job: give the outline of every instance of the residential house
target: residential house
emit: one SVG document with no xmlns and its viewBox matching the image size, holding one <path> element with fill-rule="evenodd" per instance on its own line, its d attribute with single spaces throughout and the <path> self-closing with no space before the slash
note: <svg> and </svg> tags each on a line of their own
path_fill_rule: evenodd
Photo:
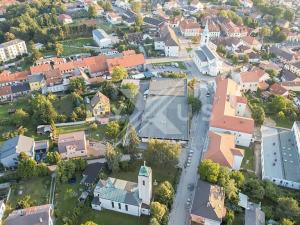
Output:
<svg viewBox="0 0 300 225">
<path fill-rule="evenodd" d="M 42 58 L 36 61 L 35 64 L 35 65 L 39 66 L 37 65 L 48 64 L 53 65 L 66 63 L 66 59 L 64 58 L 55 57 L 51 57 L 49 58 Z"/>
<path fill-rule="evenodd" d="M 49 64 L 39 64 L 41 65 L 32 66 L 30 67 L 30 71 L 31 75 L 33 75 L 44 74 L 44 73 L 49 71 L 52 70 L 52 66 Z"/>
<path fill-rule="evenodd" d="M 199 179 L 197 184 L 190 214 L 190 224 L 197 225 L 213 224 L 214 225 L 221 225 L 222 221 L 226 214 L 226 208 L 224 204 L 225 198 L 225 193 L 223 189 L 219 186 L 210 184 Z"/>
<path fill-rule="evenodd" d="M 192 52 L 192 58 L 200 73 L 205 74 L 212 76 L 217 76 L 220 72 L 222 67 L 222 63 L 214 49 L 212 47 L 212 43 L 210 43 L 209 39 L 209 35 L 208 24 L 207 22 L 204 30 L 201 35 L 201 39 L 199 47 Z"/>
<path fill-rule="evenodd" d="M 5 222 L 6 225 L 15 225 L 19 224 L 26 225 L 54 225 L 54 206 L 51 204 L 46 204 L 48 205 L 43 205 L 30 207 L 28 208 L 15 210 L 10 213 L 6 219 Z"/>
<path fill-rule="evenodd" d="M 283 49 L 279 48 L 274 45 L 271 48 L 270 46 L 269 52 L 275 55 L 276 55 L 276 56 L 279 60 L 285 64 L 291 63 L 295 61 L 295 58 L 293 53 L 285 49 Z"/>
<path fill-rule="evenodd" d="M 34 159 L 34 149 L 35 143 L 33 138 L 24 136 L 23 135 L 19 135 L 15 137 L 3 142 L 0 146 L 0 162 L 6 167 L 16 167 L 18 163 L 20 153 L 23 152 L 33 159 Z"/>
<path fill-rule="evenodd" d="M 267 73 L 263 70 L 258 68 L 255 68 L 249 71 L 241 72 L 235 75 L 232 75 L 233 79 L 240 85 L 240 90 L 245 92 L 250 91 L 254 92 L 255 91 L 256 91 L 261 88 L 259 87 L 262 85 L 270 78 L 269 74 Z"/>
<path fill-rule="evenodd" d="M 139 170 L 138 179 L 138 183 L 131 182 L 110 177 L 105 180 L 100 179 L 94 190 L 94 198 L 92 202 L 92 208 L 100 211 L 103 209 L 111 210 L 135 216 L 150 215 L 150 207 L 152 196 L 152 170 L 144 164 Z"/>
<path fill-rule="evenodd" d="M 27 81 L 28 79 L 28 81 L 30 88 L 31 91 L 37 91 L 42 89 L 46 84 L 46 82 L 43 75 L 39 74 L 35 74 L 37 75 L 29 75 Z"/>
<path fill-rule="evenodd" d="M 209 35 L 210 39 L 219 38 L 221 33 L 221 29 L 220 28 L 214 21 L 210 19 L 207 23 L 208 23 L 208 27 Z"/>
<path fill-rule="evenodd" d="M 148 96 L 146 100 L 145 108 L 142 117 L 141 125 L 138 134 L 142 141 L 143 142 L 147 142 L 151 139 L 170 140 L 182 144 L 186 144 L 189 139 L 188 105 L 187 98 L 188 98 L 187 89 L 187 80 L 185 79 L 152 78 L 150 82 Z M 175 112 L 181 112 L 179 113 L 173 113 Z"/>
<path fill-rule="evenodd" d="M 73 20 L 71 16 L 66 14 L 60 14 L 58 18 L 59 21 L 64 25 L 68 24 L 73 23 Z"/>
<path fill-rule="evenodd" d="M 238 38 L 244 37 L 248 35 L 248 31 L 247 27 L 241 25 L 237 25 L 235 24 L 231 21 L 224 23 L 220 23 L 221 29 L 225 34 L 226 36 L 231 37 L 240 37 Z"/>
<path fill-rule="evenodd" d="M 242 40 L 245 45 L 253 49 L 260 50 L 261 50 L 262 45 L 255 37 L 249 36 L 244 36 L 246 37 L 242 37 Z"/>
<path fill-rule="evenodd" d="M 180 47 L 179 46 L 179 42 L 177 37 L 173 29 L 168 26 L 169 25 L 165 25 L 161 28 L 160 37 L 156 38 L 154 44 L 154 49 L 156 50 L 160 50 L 164 51 L 166 57 L 178 57 L 179 55 L 179 51 Z"/>
<path fill-rule="evenodd" d="M 300 77 L 300 61 L 298 61 L 290 64 L 286 64 L 285 67 L 287 69 L 293 73 Z"/>
<path fill-rule="evenodd" d="M 270 181 L 280 186 L 296 189 L 300 189 L 300 166 L 299 157 L 300 151 L 299 126 L 299 122 L 294 122 L 293 127 L 290 129 L 280 128 L 278 127 L 262 126 L 261 129 L 262 138 L 261 143 L 261 152 L 262 178 Z"/>
<path fill-rule="evenodd" d="M 275 83 L 271 85 L 269 89 L 272 95 L 273 93 L 273 95 L 288 96 L 289 94 L 289 93 L 288 89 L 287 89 L 280 84 L 279 83 Z"/>
<path fill-rule="evenodd" d="M 58 69 L 53 69 L 46 72 L 45 71 L 44 75 L 46 86 L 45 84 L 42 88 L 42 93 L 45 94 L 51 92 L 55 93 L 56 92 L 61 92 L 67 90 L 67 86 L 65 81 L 64 83 L 64 80 L 60 71 L 60 69 L 56 68 Z"/>
<path fill-rule="evenodd" d="M 116 58 L 107 58 L 106 61 L 108 69 L 108 70 L 110 73 L 112 72 L 114 67 L 118 66 L 123 67 L 127 69 L 138 69 L 142 70 L 144 66 L 145 60 L 144 55 L 140 53 L 138 54 L 136 54 L 134 50 L 126 50 L 128 51 L 123 51 L 121 56 Z"/>
<path fill-rule="evenodd" d="M 299 92 L 300 90 L 300 80 L 298 77 L 297 80 L 293 81 L 289 81 L 281 82 L 281 86 L 285 89 L 289 91 Z"/>
<path fill-rule="evenodd" d="M 210 131 L 209 134 L 208 146 L 206 150 L 203 155 L 203 160 L 209 159 L 216 163 L 220 164 L 222 166 L 227 167 L 234 170 L 239 170 L 244 156 L 244 150 L 239 148 L 235 147 L 235 139 L 234 135 L 230 134 L 221 133 L 213 132 Z"/>
<path fill-rule="evenodd" d="M 3 102 L 7 101 L 12 100 L 12 91 L 11 86 L 2 86 L 4 87 L 0 87 L 0 102 Z"/>
<path fill-rule="evenodd" d="M 0 15 L 4 15 L 6 12 L 7 7 L 12 6 L 10 5 L 14 5 L 20 3 L 16 0 L 1 0 L 0 9 Z"/>
<path fill-rule="evenodd" d="M 107 11 L 106 16 L 107 21 L 114 25 L 119 24 L 123 23 L 122 22 L 122 17 L 116 13 L 114 12 L 108 12 Z"/>
<path fill-rule="evenodd" d="M 162 26 L 164 22 L 162 20 L 155 18 L 151 17 L 147 17 L 147 16 L 143 18 L 143 23 L 146 25 L 156 28 L 158 28 Z"/>
<path fill-rule="evenodd" d="M 181 21 L 179 25 L 179 27 L 181 34 L 185 37 L 195 37 L 200 36 L 201 28 L 199 24 L 195 21 L 190 19 L 186 19 L 182 21 Z"/>
<path fill-rule="evenodd" d="M 213 104 L 212 112 L 210 120 L 210 130 L 215 132 L 233 134 L 235 137 L 235 144 L 248 147 L 253 140 L 254 125 L 254 121 L 251 117 L 248 112 L 247 99 L 241 95 L 240 88 L 236 82 L 228 78 L 226 79 L 219 77 L 216 80 L 215 94 Z"/>
<path fill-rule="evenodd" d="M 0 44 L 0 62 L 5 62 L 14 59 L 18 56 L 21 56 L 28 53 L 25 41 L 18 39 L 14 39 L 16 40 L 13 40 Z"/>
<path fill-rule="evenodd" d="M 28 94 L 30 91 L 30 87 L 28 82 L 24 82 L 26 83 L 22 83 L 16 84 L 11 86 L 12 92 L 13 97 L 16 97 Z"/>
<path fill-rule="evenodd" d="M 92 97 L 90 104 L 92 113 L 96 120 L 99 121 L 103 124 L 105 124 L 109 122 L 110 106 L 110 101 L 108 97 L 103 94 L 99 91 Z"/>
<path fill-rule="evenodd" d="M 285 82 L 298 81 L 300 80 L 300 79 L 297 75 L 297 74 L 291 72 L 291 71 L 284 69 L 283 69 L 281 73 L 281 81 Z"/>
<path fill-rule="evenodd" d="M 0 73 L 0 87 L 6 86 L 10 86 L 16 84 L 22 83 L 26 81 L 30 73 L 29 71 L 25 71 L 12 73 L 9 71 L 5 70 Z"/>
<path fill-rule="evenodd" d="M 122 9 L 126 10 L 130 9 L 130 5 L 131 6 L 128 0 L 116 0 L 114 4 L 118 7 L 122 8 Z"/>
<path fill-rule="evenodd" d="M 96 29 L 92 31 L 93 37 L 93 39 L 97 44 L 100 48 L 106 48 L 110 47 L 117 42 L 113 42 L 112 38 L 102 29 Z"/>
<path fill-rule="evenodd" d="M 58 150 L 62 157 L 63 158 L 85 157 L 87 156 L 87 143 L 86 136 L 84 131 L 77 131 L 79 132 L 75 132 L 64 134 L 60 134 L 58 140 Z"/>
</svg>

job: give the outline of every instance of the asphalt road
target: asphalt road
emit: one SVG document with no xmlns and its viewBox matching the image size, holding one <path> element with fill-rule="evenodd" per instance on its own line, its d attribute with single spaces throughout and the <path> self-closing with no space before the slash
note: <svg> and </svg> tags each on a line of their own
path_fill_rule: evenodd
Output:
<svg viewBox="0 0 300 225">
<path fill-rule="evenodd" d="M 208 109 L 210 108 L 210 104 L 212 100 L 212 95 L 209 97 L 206 96 L 207 90 L 208 85 L 203 82 L 198 87 L 196 91 L 200 96 L 201 102 L 202 100 L 203 110 L 199 114 L 193 117 L 192 125 L 190 131 L 190 138 L 189 145 L 185 148 L 183 150 L 180 157 L 180 163 L 183 167 L 181 177 L 178 185 L 176 194 L 169 218 L 169 225 L 184 225 L 188 224 L 188 220 L 190 212 L 190 208 L 186 204 L 188 199 L 193 200 L 194 192 L 195 189 L 192 190 L 187 187 L 192 184 L 195 188 L 199 176 L 197 172 L 198 166 L 202 155 L 203 149 L 207 142 L 207 135 L 209 126 L 208 123 L 210 114 Z M 193 150 L 194 152 L 191 158 L 191 163 L 189 167 L 184 168 L 184 164 L 187 159 L 190 150 Z"/>
</svg>

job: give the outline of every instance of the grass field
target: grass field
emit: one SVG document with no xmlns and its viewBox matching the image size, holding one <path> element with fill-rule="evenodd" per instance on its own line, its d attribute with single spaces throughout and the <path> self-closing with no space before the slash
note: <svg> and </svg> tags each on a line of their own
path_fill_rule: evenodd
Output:
<svg viewBox="0 0 300 225">
<path fill-rule="evenodd" d="M 49 189 L 51 181 L 51 177 L 49 176 L 45 176 L 47 177 L 36 177 L 32 179 L 25 180 L 18 183 L 12 185 L 12 188 L 10 197 L 7 206 L 8 211 L 9 211 L 13 210 L 16 206 L 17 202 L 24 197 L 24 196 L 29 195 L 34 205 L 38 205 L 47 204 L 49 199 L 49 194 L 50 190 Z"/>
<path fill-rule="evenodd" d="M 105 137 L 106 125 L 98 125 L 97 129 L 96 130 L 90 129 L 90 123 L 86 123 L 84 124 L 69 126 L 58 127 L 58 132 L 61 134 L 74 132 L 78 131 L 82 131 L 84 130 L 88 136 L 89 139 L 92 140 L 100 141 L 104 139 Z"/>
<path fill-rule="evenodd" d="M 72 113 L 74 107 L 73 102 L 72 96 L 70 95 L 66 95 L 62 97 L 57 99 L 53 104 L 55 108 L 59 114 L 63 114 L 68 116 L 69 115 Z"/>
<path fill-rule="evenodd" d="M 245 150 L 245 154 L 241 165 L 241 168 L 248 170 L 254 171 L 254 150 L 253 148 L 249 148 L 240 146 L 237 147 Z"/>
</svg>

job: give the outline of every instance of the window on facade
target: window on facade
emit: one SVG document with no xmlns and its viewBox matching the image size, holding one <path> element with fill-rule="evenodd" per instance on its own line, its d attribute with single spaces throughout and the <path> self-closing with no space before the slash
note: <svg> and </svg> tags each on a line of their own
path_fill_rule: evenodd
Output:
<svg viewBox="0 0 300 225">
<path fill-rule="evenodd" d="M 112 202 L 112 208 L 114 208 L 114 202 Z"/>
<path fill-rule="evenodd" d="M 125 205 L 125 210 L 128 211 L 128 205 Z"/>
<path fill-rule="evenodd" d="M 118 205 L 119 209 L 121 209 L 121 204 L 119 202 Z"/>
<path fill-rule="evenodd" d="M 143 186 L 145 186 L 145 181 L 143 179 Z"/>
</svg>

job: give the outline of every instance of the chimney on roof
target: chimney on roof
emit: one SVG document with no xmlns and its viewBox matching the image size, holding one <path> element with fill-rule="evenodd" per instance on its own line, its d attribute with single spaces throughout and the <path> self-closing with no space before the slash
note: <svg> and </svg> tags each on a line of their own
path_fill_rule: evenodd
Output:
<svg viewBox="0 0 300 225">
<path fill-rule="evenodd" d="M 207 207 L 211 207 L 211 205 L 209 201 L 207 203 Z"/>
</svg>

